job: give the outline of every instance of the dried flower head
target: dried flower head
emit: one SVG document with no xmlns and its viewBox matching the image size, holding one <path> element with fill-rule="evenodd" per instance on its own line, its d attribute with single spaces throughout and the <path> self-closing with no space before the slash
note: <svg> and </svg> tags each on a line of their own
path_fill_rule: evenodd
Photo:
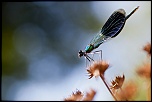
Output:
<svg viewBox="0 0 152 102">
<path fill-rule="evenodd" d="M 64 99 L 64 101 L 81 101 L 83 96 L 82 92 L 78 90 L 74 93 L 73 91 L 72 95 L 67 98 Z"/>
<path fill-rule="evenodd" d="M 143 47 L 143 50 L 147 52 L 150 57 L 151 54 L 151 45 L 152 44 L 148 43 Z"/>
<path fill-rule="evenodd" d="M 123 92 L 121 91 L 120 90 L 119 97 L 121 100 L 126 100 L 127 97 L 128 100 L 132 100 L 135 96 L 137 93 L 137 85 L 132 81 L 130 81 L 126 83 L 123 88 Z"/>
<path fill-rule="evenodd" d="M 117 76 L 114 78 L 116 79 L 111 82 L 112 83 L 111 88 L 116 89 L 117 89 L 121 88 L 125 79 L 124 73 L 122 77 L 121 76 Z"/>
<path fill-rule="evenodd" d="M 139 76 L 146 77 L 147 78 L 151 78 L 151 63 L 144 63 L 142 66 L 137 69 L 137 71 L 136 71 Z"/>
<path fill-rule="evenodd" d="M 117 91 L 117 97 L 119 97 L 119 99 L 123 101 L 124 100 L 129 99 L 127 100 L 132 100 L 135 96 L 137 92 L 137 86 L 134 82 L 130 81 L 131 82 L 126 82 L 128 83 L 124 84 L 123 91 L 121 89 L 118 93 Z"/>
<path fill-rule="evenodd" d="M 96 93 L 96 91 L 92 89 L 91 90 L 91 91 L 86 93 L 85 98 L 84 96 L 83 101 L 92 101 Z"/>
<path fill-rule="evenodd" d="M 92 101 L 96 93 L 96 91 L 92 89 L 91 90 L 90 92 L 86 92 L 86 93 L 85 97 L 83 93 L 82 95 L 82 92 L 78 90 L 74 93 L 71 93 L 73 94 L 69 97 L 64 99 L 64 101 Z"/>
<path fill-rule="evenodd" d="M 91 79 L 94 75 L 95 77 L 99 76 L 104 75 L 104 73 L 109 66 L 109 64 L 105 61 L 101 60 L 99 61 L 94 61 L 93 64 L 91 64 L 89 68 L 87 70 L 89 75 L 89 79 Z"/>
</svg>

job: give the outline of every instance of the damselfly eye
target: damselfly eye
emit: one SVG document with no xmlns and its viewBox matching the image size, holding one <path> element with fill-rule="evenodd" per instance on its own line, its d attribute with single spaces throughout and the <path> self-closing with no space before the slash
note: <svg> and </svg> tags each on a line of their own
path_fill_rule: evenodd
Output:
<svg viewBox="0 0 152 102">
<path fill-rule="evenodd" d="M 78 53 L 79 58 L 80 57 L 84 55 L 84 53 L 81 49 Z"/>
</svg>

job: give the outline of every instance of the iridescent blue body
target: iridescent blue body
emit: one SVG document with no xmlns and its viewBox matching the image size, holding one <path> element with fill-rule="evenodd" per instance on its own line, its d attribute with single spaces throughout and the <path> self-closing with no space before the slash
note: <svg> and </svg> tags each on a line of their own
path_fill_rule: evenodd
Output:
<svg viewBox="0 0 152 102">
<path fill-rule="evenodd" d="M 116 37 L 121 31 L 123 28 L 127 19 L 139 8 L 139 6 L 133 10 L 130 14 L 126 16 L 125 10 L 123 9 L 119 9 L 113 12 L 112 14 L 104 25 L 99 33 L 91 40 L 90 44 L 86 46 L 85 51 L 80 50 L 78 54 L 79 57 L 83 56 L 88 57 L 87 54 L 88 53 L 89 53 L 93 50 L 97 48 L 103 43 L 109 39 L 112 38 Z"/>
</svg>

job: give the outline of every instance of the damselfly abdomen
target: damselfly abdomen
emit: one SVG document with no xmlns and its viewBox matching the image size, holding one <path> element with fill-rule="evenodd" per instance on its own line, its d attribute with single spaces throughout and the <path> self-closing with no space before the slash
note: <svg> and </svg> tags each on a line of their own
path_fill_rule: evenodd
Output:
<svg viewBox="0 0 152 102">
<path fill-rule="evenodd" d="M 87 55 L 89 53 L 100 46 L 103 43 L 109 39 L 112 38 L 116 37 L 121 31 L 123 28 L 127 19 L 139 8 L 139 6 L 133 10 L 130 14 L 126 16 L 126 13 L 124 9 L 119 9 L 113 12 L 112 14 L 106 22 L 99 33 L 92 39 L 89 45 L 87 45 L 84 51 L 80 50 L 78 54 L 79 57 L 84 56 L 90 61 L 90 60 L 95 61 L 92 58 Z"/>
</svg>

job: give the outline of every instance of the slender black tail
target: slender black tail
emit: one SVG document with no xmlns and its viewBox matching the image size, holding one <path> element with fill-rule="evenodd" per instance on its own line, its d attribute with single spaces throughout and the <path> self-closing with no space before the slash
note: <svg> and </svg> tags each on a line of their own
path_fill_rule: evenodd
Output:
<svg viewBox="0 0 152 102">
<path fill-rule="evenodd" d="M 125 17 L 126 21 L 138 8 L 140 7 L 138 6 L 137 6 L 130 14 Z"/>
</svg>

